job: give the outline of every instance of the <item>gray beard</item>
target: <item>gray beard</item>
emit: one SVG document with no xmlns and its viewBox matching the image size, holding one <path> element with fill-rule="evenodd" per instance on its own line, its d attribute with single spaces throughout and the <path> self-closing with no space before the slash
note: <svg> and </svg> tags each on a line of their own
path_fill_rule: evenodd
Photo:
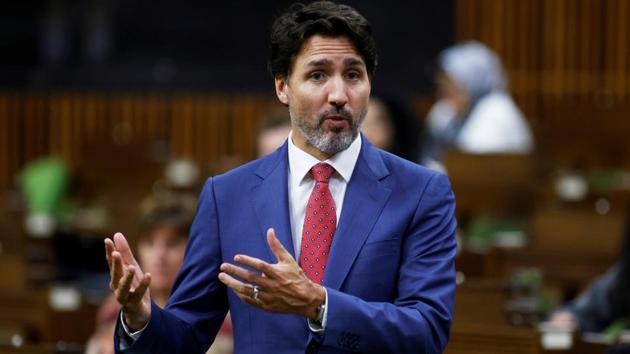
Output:
<svg viewBox="0 0 630 354">
<path fill-rule="evenodd" d="M 295 124 L 308 143 L 317 149 L 317 150 L 327 154 L 335 154 L 348 148 L 356 138 L 358 134 L 358 124 L 351 124 L 348 132 L 337 133 L 333 130 L 326 133 L 322 132 L 320 126 L 313 127 L 295 122 L 299 124 Z"/>
</svg>

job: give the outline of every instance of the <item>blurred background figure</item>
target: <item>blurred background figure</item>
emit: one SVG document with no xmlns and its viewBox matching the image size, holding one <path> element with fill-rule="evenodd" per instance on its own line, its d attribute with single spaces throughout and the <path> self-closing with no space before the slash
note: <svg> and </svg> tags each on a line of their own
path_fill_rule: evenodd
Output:
<svg viewBox="0 0 630 354">
<path fill-rule="evenodd" d="M 613 338 L 617 337 L 621 331 L 630 328 L 630 222 L 630 213 L 627 218 L 625 235 L 621 249 L 619 260 L 604 274 L 595 279 L 581 295 L 553 313 L 549 320 L 552 327 L 570 329 L 578 327 L 582 332 L 597 333 L 602 333 Z"/>
<path fill-rule="evenodd" d="M 139 261 L 144 271 L 152 273 L 151 289 L 151 297 L 156 304 L 161 307 L 165 306 L 177 274 L 182 263 L 188 235 L 195 211 L 195 198 L 191 196 L 180 196 L 162 200 L 147 199 L 141 207 L 143 216 L 141 222 L 138 244 Z"/>
<path fill-rule="evenodd" d="M 372 96 L 368 106 L 368 110 L 361 128 L 362 132 L 371 143 L 382 149 L 393 153 L 408 160 L 412 160 L 416 157 L 417 151 L 417 142 L 419 135 L 419 123 L 407 105 L 388 97 L 380 97 Z"/>
<path fill-rule="evenodd" d="M 263 120 L 258 132 L 257 141 L 257 156 L 262 157 L 274 151 L 283 144 L 289 135 L 291 129 L 290 122 L 290 118 L 286 110 L 278 110 L 273 112 Z"/>
<path fill-rule="evenodd" d="M 137 249 L 140 263 L 144 271 L 152 274 L 150 289 L 152 299 L 159 307 L 165 307 L 177 274 L 182 264 L 189 231 L 194 217 L 196 200 L 195 196 L 183 194 L 157 198 L 148 198 L 141 205 L 141 221 L 138 235 Z M 97 315 L 97 328 L 88 342 L 86 350 L 86 354 L 98 354 L 113 353 L 113 331 L 120 307 L 114 298 L 110 295 L 102 304 Z M 220 333 L 210 353 L 231 353 L 231 325 L 228 321 Z"/>
<path fill-rule="evenodd" d="M 478 154 L 503 153 L 530 153 L 534 147 L 533 137 L 527 122 L 507 91 L 507 83 L 500 60 L 494 52 L 480 42 L 470 41 L 456 45 L 445 50 L 439 55 L 438 62 L 439 70 L 436 75 L 438 100 L 431 109 L 427 118 L 427 132 L 423 147 L 421 163 L 431 166 L 441 163 L 447 150 L 454 149 L 467 153 Z"/>
<path fill-rule="evenodd" d="M 152 299 L 159 307 L 164 307 L 166 303 L 176 276 L 182 263 L 189 230 L 194 216 L 195 206 L 194 197 L 171 197 L 158 199 L 150 198 L 146 199 L 140 207 L 141 214 L 137 246 L 139 261 L 143 269 L 151 273 L 153 277 L 150 288 Z M 113 331 L 120 307 L 113 296 L 109 296 L 102 304 L 97 314 L 96 330 L 88 342 L 86 353 L 91 354 L 113 352 Z"/>
</svg>

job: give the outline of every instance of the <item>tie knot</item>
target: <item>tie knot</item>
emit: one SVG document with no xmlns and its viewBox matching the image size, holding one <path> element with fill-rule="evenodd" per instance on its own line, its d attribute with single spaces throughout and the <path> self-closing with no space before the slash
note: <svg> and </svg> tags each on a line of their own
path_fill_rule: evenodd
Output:
<svg viewBox="0 0 630 354">
<path fill-rule="evenodd" d="M 314 165 L 311 170 L 311 174 L 316 181 L 319 182 L 328 183 L 332 175 L 335 171 L 333 167 L 326 163 L 319 163 Z"/>
</svg>

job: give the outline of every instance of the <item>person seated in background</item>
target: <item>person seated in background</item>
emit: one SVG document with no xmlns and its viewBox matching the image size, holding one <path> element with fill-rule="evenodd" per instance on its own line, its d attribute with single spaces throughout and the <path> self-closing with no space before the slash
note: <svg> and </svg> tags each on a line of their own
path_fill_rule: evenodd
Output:
<svg viewBox="0 0 630 354">
<path fill-rule="evenodd" d="M 419 135 L 419 126 L 418 122 L 412 114 L 409 108 L 396 100 L 385 97 L 372 97 L 368 105 L 368 110 L 361 127 L 361 131 L 370 142 L 377 147 L 409 160 L 413 161 L 417 156 L 417 143 Z"/>
<path fill-rule="evenodd" d="M 630 328 L 630 214 L 626 218 L 626 231 L 619 261 L 604 274 L 594 280 L 585 292 L 552 314 L 549 321 L 552 327 L 561 328 L 578 328 L 583 332 L 605 332 L 614 325 Z"/>
<path fill-rule="evenodd" d="M 257 136 L 257 156 L 260 157 L 268 155 L 283 145 L 289 135 L 291 128 L 291 122 L 289 117 L 285 110 L 273 113 L 263 120 Z"/>
<path fill-rule="evenodd" d="M 177 274 L 182 264 L 189 232 L 195 212 L 196 201 L 194 197 L 183 196 L 154 199 L 147 199 L 141 207 L 141 215 L 140 229 L 137 247 L 140 265 L 153 276 L 150 287 L 152 298 L 158 306 L 164 307 L 168 299 Z M 120 306 L 112 294 L 102 304 L 97 315 L 97 327 L 87 344 L 86 354 L 103 354 L 114 353 L 113 339 L 115 323 L 120 310 Z M 222 339 L 218 339 L 208 353 L 231 353 L 231 327 L 228 321 L 223 330 L 228 336 Z"/>
<path fill-rule="evenodd" d="M 494 154 L 499 153 L 522 154 L 530 153 L 534 147 L 534 142 L 529 125 L 507 91 L 506 80 L 500 59 L 493 51 L 479 42 L 470 41 L 456 45 L 445 50 L 439 55 L 438 62 L 439 70 L 437 74 L 438 100 L 429 111 L 426 122 L 426 131 L 420 163 L 440 170 L 446 150 L 452 149 L 471 154 Z"/>
</svg>

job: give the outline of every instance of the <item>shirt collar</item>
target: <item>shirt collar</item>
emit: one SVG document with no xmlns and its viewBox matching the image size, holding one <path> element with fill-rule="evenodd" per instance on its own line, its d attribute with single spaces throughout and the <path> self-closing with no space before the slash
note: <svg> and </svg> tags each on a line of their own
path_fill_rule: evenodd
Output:
<svg viewBox="0 0 630 354">
<path fill-rule="evenodd" d="M 291 172 L 291 184 L 296 186 L 301 183 L 314 165 L 321 162 L 320 160 L 297 147 L 292 141 L 292 131 L 288 139 L 288 150 L 289 168 Z M 357 137 L 347 149 L 339 152 L 323 162 L 330 164 L 347 184 L 348 183 L 355 167 L 362 146 L 361 133 Z"/>
</svg>

